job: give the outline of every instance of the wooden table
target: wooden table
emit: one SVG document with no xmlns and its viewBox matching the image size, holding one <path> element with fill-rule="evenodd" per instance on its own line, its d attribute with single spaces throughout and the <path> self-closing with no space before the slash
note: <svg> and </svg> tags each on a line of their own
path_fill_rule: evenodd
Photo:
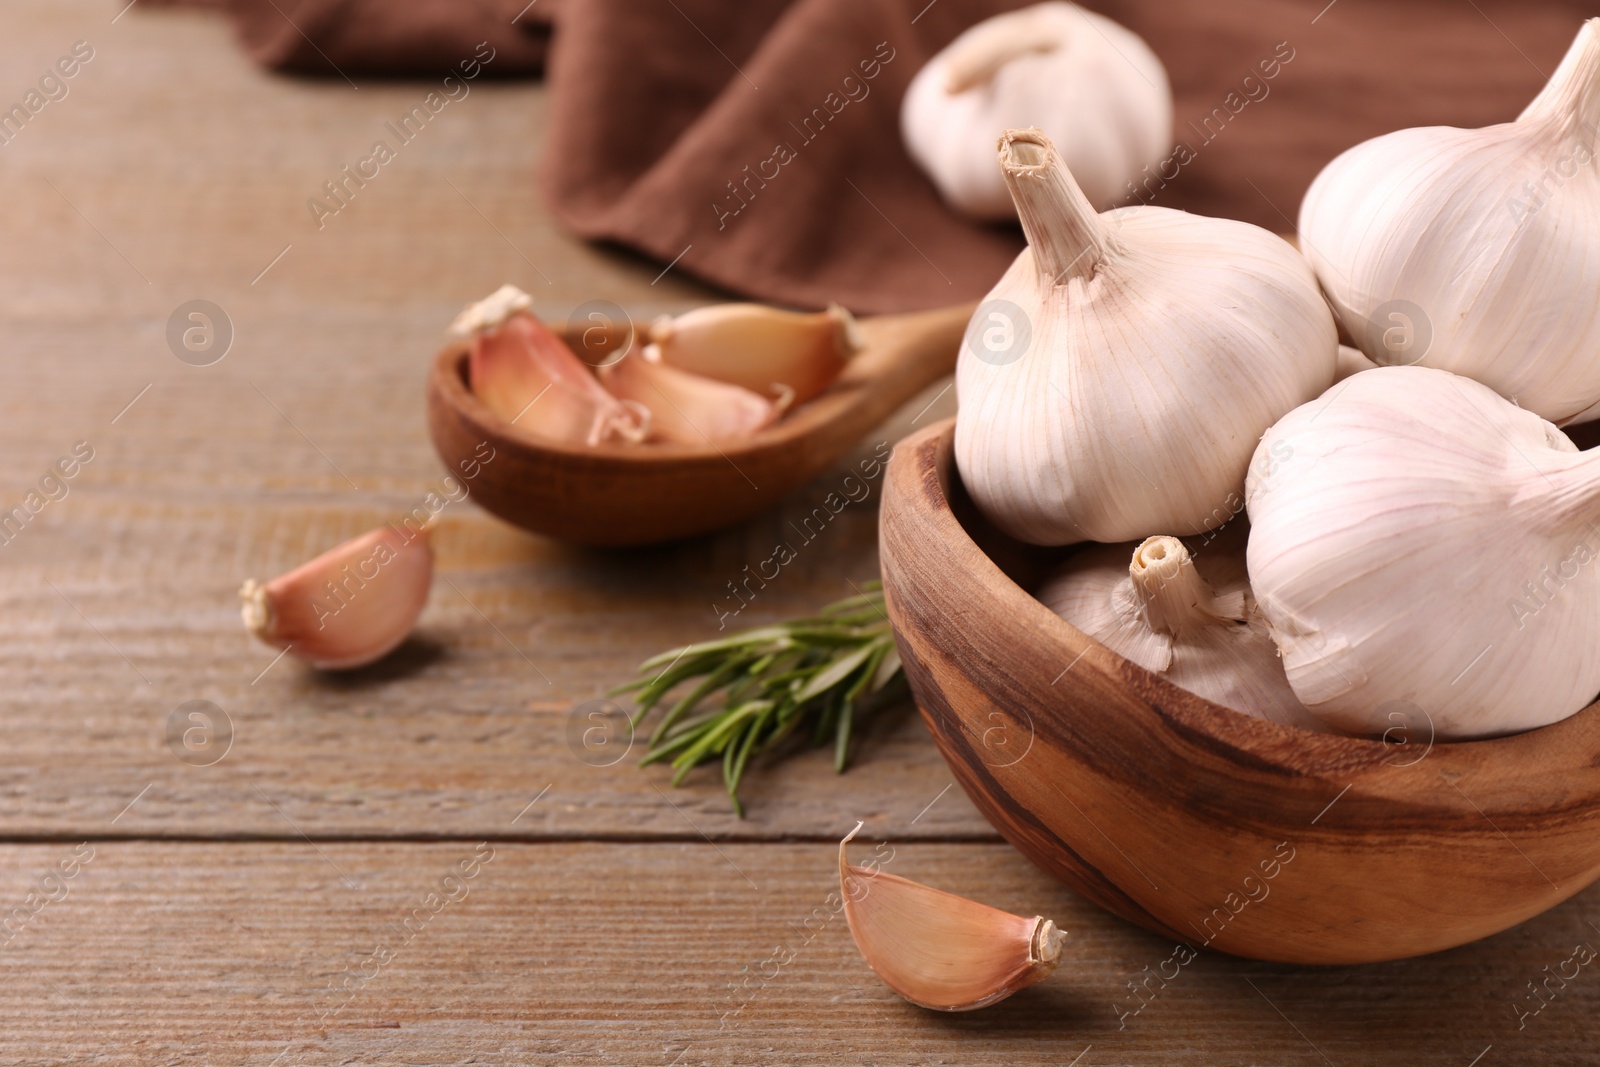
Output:
<svg viewBox="0 0 1600 1067">
<path fill-rule="evenodd" d="M 636 770 L 621 736 L 602 757 L 572 740 L 581 710 L 650 652 L 711 633 L 724 587 L 835 485 L 826 477 L 778 511 L 713 537 L 655 550 L 599 553 L 526 536 L 464 503 L 447 508 L 437 537 L 441 576 L 415 639 L 382 664 L 347 676 L 320 676 L 246 639 L 234 592 L 244 577 L 272 575 L 415 504 L 441 482 L 421 411 L 423 370 L 455 310 L 510 279 L 558 321 L 585 299 L 610 298 L 643 319 L 714 297 L 673 270 L 570 240 L 546 218 L 534 189 L 547 99 L 538 84 L 478 82 L 320 229 L 306 203 L 428 91 L 422 83 L 299 81 L 263 75 L 244 62 L 218 20 L 100 0 L 12 0 L 0 15 L 0 101 L 12 101 L 80 39 L 94 59 L 0 153 L 4 189 L 1 508 L 23 504 L 53 461 L 84 440 L 94 458 L 0 550 L 0 635 L 5 751 L 0 760 L 1 1063 L 643 1063 L 1423 1064 L 1593 1063 L 1600 976 L 1585 968 L 1533 1015 L 1530 988 L 1585 943 L 1600 944 L 1593 890 L 1515 931 L 1431 959 L 1321 971 L 1204 955 L 1142 1002 L 1130 992 L 1173 948 L 1056 887 L 997 839 L 959 792 L 909 709 L 864 728 L 854 769 L 836 779 L 823 752 L 759 773 L 747 788 L 750 817 L 738 821 L 708 773 L 673 791 L 661 769 Z M 895 850 L 891 870 L 1068 927 L 1070 960 L 1053 981 L 979 1014 L 943 1018 L 903 1004 L 878 983 L 823 900 L 835 886 L 834 841 L 858 819 Z M 752 624 L 810 610 L 876 574 L 875 498 L 846 510 L 740 617 Z M 200 298 L 222 307 L 236 335 L 224 359 L 199 367 L 176 358 L 166 336 L 174 309 Z M 938 386 L 913 403 L 861 451 L 953 410 Z M 184 742 L 187 701 L 212 701 L 226 718 Z M 1393 900 L 1425 920 L 1428 900 Z"/>
</svg>

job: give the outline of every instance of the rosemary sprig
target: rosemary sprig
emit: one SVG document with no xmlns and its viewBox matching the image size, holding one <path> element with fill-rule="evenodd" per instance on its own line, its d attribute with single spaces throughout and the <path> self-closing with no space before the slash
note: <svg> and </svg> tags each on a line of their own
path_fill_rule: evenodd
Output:
<svg viewBox="0 0 1600 1067">
<path fill-rule="evenodd" d="M 832 739 L 836 772 L 846 768 L 853 724 L 858 714 L 885 701 L 903 682 L 898 655 L 885 611 L 881 583 L 871 582 L 860 595 L 827 606 L 819 615 L 743 631 L 723 638 L 665 651 L 639 665 L 639 677 L 613 690 L 612 695 L 633 693 L 638 706 L 632 722 L 635 731 L 672 691 L 693 680 L 693 685 L 665 709 L 653 730 L 642 766 L 669 760 L 676 770 L 671 783 L 678 786 L 696 766 L 720 759 L 724 783 L 736 813 L 745 815 L 737 792 L 751 757 L 767 752 L 809 724 L 811 745 L 819 747 Z M 720 704 L 707 708 L 707 703 L 719 695 Z"/>
</svg>

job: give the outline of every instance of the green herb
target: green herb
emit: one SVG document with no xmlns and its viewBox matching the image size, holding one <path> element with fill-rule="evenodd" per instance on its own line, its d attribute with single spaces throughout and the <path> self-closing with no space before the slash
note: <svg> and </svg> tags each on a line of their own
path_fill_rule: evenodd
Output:
<svg viewBox="0 0 1600 1067">
<path fill-rule="evenodd" d="M 892 690 L 903 687 L 900 660 L 885 612 L 881 583 L 873 582 L 859 595 L 828 606 L 819 615 L 744 631 L 721 639 L 669 650 L 642 663 L 639 678 L 614 690 L 612 695 L 636 693 L 635 730 L 677 688 L 694 679 L 694 684 L 665 710 L 654 728 L 642 766 L 669 760 L 676 770 L 672 785 L 679 785 L 696 766 L 720 759 L 724 782 L 736 813 L 744 817 L 737 791 L 751 757 L 770 751 L 793 734 L 809 727 L 813 747 L 833 741 L 836 772 L 845 770 L 853 722 L 858 714 L 887 701 Z M 705 707 L 714 696 L 720 698 L 715 706 Z"/>
</svg>

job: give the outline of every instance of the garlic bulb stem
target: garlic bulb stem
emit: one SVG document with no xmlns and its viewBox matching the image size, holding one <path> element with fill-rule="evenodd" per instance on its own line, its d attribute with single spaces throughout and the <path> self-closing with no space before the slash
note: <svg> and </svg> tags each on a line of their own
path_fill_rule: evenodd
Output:
<svg viewBox="0 0 1600 1067">
<path fill-rule="evenodd" d="M 1037 269 L 1051 284 L 1062 285 L 1074 279 L 1087 279 L 1093 275 L 1108 251 L 1108 235 L 1095 209 L 1056 157 L 1054 147 L 1039 129 L 1007 130 L 999 140 L 1002 174 L 1015 203 Z"/>
<path fill-rule="evenodd" d="M 1177 635 L 1200 626 L 1214 625 L 1221 618 L 1212 607 L 1217 595 L 1195 567 L 1185 546 L 1175 537 L 1163 535 L 1147 539 L 1133 553 L 1129 569 L 1133 589 L 1144 604 L 1147 621 L 1152 629 L 1162 633 Z"/>
<path fill-rule="evenodd" d="M 1600 120 L 1600 19 L 1590 19 L 1584 23 L 1556 71 L 1542 90 L 1518 117 L 1517 122 L 1549 122 L 1558 138 L 1574 132 L 1588 133 L 1592 139 Z"/>
</svg>

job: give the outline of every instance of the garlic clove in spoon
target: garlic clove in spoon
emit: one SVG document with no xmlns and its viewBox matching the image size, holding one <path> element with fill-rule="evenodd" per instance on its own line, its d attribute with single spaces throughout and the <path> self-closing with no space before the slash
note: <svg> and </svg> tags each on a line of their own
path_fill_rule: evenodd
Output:
<svg viewBox="0 0 1600 1067">
<path fill-rule="evenodd" d="M 1499 735 L 1553 723 L 1587 706 L 1600 684 L 1600 453 L 1580 453 L 1561 430 L 1470 379 L 1427 367 L 1382 367 L 1354 375 L 1325 397 L 1291 412 L 1263 437 L 1246 487 L 1250 529 L 1247 557 L 1251 585 L 1280 650 L 1289 684 L 1312 713 L 1335 729 L 1377 736 L 1389 728 L 1396 703 L 1420 708 L 1441 740 Z M 1267 463 L 1274 450 L 1293 454 L 1289 463 Z"/>
<path fill-rule="evenodd" d="M 246 581 L 240 592 L 244 624 L 259 640 L 275 648 L 286 649 L 317 668 L 333 670 L 359 667 L 375 661 L 397 647 L 408 636 L 428 599 L 434 560 L 428 528 L 383 526 L 351 540 L 266 583 Z"/>
<path fill-rule="evenodd" d="M 865 344 L 858 325 L 848 310 L 837 304 L 814 314 L 791 312 L 757 304 L 737 303 L 701 307 L 678 316 L 658 318 L 649 331 L 649 341 L 657 347 L 662 364 L 740 387 L 762 396 L 792 394 L 791 404 L 804 403 L 831 385 L 846 364 Z"/>
<path fill-rule="evenodd" d="M 1244 523 L 1231 522 L 1212 538 L 1194 538 L 1195 554 L 1181 540 L 1162 534 L 1136 545 L 1091 546 L 1075 551 L 1040 587 L 1036 597 L 1072 625 L 1121 656 L 1206 699 L 1249 716 L 1314 730 L 1326 729 L 1300 702 L 1290 687 L 1265 621 L 1260 617 L 1246 579 Z"/>
<path fill-rule="evenodd" d="M 1299 224 L 1303 247 L 1345 328 L 1370 358 L 1381 364 L 1434 366 L 1473 378 L 1556 424 L 1600 413 L 1600 302 L 1600 179 L 1595 140 L 1600 117 L 1600 18 L 1586 21 L 1550 81 L 1515 121 L 1476 129 L 1426 127 L 1398 130 L 1354 146 L 1330 162 L 1315 179 L 1302 202 Z"/>
<path fill-rule="evenodd" d="M 514 286 L 506 285 L 484 300 L 468 307 L 454 322 L 451 332 L 470 338 L 469 385 L 474 395 L 499 417 L 530 432 L 562 441 L 592 445 L 614 441 L 638 443 L 648 434 L 648 413 L 610 395 L 564 341 L 531 314 L 531 297 Z"/>
<path fill-rule="evenodd" d="M 1051 0 L 983 20 L 962 33 L 914 76 L 902 102 L 901 129 L 906 148 L 949 204 L 962 213 L 981 220 L 1006 221 L 1016 217 L 1016 209 L 992 161 L 993 140 L 998 129 L 1036 126 L 1052 139 L 1091 203 L 1104 209 L 1126 199 L 1145 168 L 1156 169 L 1171 146 L 1173 108 L 1168 78 L 1160 61 L 1141 38 L 1110 19 L 1070 3 Z"/>
<path fill-rule="evenodd" d="M 1000 140 L 1000 167 L 1017 203 L 1029 245 L 978 307 L 957 361 L 956 387 L 960 408 L 953 447 L 963 483 L 982 513 L 1007 534 L 1038 545 L 1135 541 L 1161 532 L 1187 536 L 1220 525 L 1240 510 L 1246 469 L 1258 437 L 1282 415 L 1319 395 L 1333 381 L 1338 343 L 1334 320 L 1304 259 L 1281 238 L 1248 224 L 1153 207 L 1132 207 L 1096 215 L 1048 139 L 1037 130 L 1010 130 Z"/>
<path fill-rule="evenodd" d="M 774 402 L 741 387 L 677 369 L 662 362 L 658 346 L 651 344 L 599 369 L 600 380 L 613 396 L 648 409 L 651 440 L 693 445 L 713 444 L 748 438 L 777 419 L 787 405 L 787 397 Z"/>
<path fill-rule="evenodd" d="M 862 827 L 860 823 L 840 842 L 839 863 L 841 890 L 847 922 L 863 958 L 889 987 L 911 1003 L 938 1011 L 964 1011 L 985 1007 L 1049 976 L 1059 964 L 1065 933 L 1044 917 L 1024 918 L 878 870 L 849 864 L 845 848 Z"/>
</svg>

